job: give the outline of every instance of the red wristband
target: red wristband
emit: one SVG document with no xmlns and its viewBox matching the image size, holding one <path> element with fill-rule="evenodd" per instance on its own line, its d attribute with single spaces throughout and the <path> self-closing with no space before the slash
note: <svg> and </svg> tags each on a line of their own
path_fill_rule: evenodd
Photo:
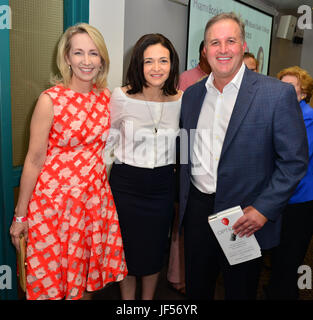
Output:
<svg viewBox="0 0 313 320">
<path fill-rule="evenodd" d="M 27 221 L 27 217 L 21 216 L 14 216 L 13 219 L 14 222 L 18 222 L 21 223 Z"/>
</svg>

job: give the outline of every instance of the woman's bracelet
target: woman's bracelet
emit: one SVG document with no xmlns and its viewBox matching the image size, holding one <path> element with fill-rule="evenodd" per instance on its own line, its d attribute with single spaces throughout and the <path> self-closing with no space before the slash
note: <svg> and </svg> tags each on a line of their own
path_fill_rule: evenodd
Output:
<svg viewBox="0 0 313 320">
<path fill-rule="evenodd" d="M 27 221 L 27 217 L 21 216 L 14 216 L 13 219 L 14 223 L 15 222 L 21 223 Z"/>
</svg>

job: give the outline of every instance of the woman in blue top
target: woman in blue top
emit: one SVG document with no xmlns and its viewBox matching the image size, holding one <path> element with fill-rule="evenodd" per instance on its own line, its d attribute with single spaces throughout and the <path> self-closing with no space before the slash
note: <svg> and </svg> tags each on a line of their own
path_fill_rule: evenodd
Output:
<svg viewBox="0 0 313 320">
<path fill-rule="evenodd" d="M 277 76 L 281 81 L 291 83 L 295 88 L 302 112 L 306 128 L 309 148 L 309 164 L 307 172 L 303 179 L 301 180 L 282 214 L 282 225 L 280 245 L 274 250 L 272 258 L 272 274 L 268 290 L 268 297 L 271 299 L 283 299 L 294 300 L 298 299 L 298 268 L 303 263 L 313 232 L 313 108 L 307 103 L 310 101 L 313 91 L 313 79 L 307 72 L 299 67 L 295 66 L 281 70 Z"/>
</svg>

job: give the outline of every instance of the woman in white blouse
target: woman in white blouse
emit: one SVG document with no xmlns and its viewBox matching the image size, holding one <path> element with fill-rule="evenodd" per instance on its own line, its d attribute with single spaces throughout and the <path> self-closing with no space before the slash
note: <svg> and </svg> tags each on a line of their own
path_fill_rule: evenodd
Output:
<svg viewBox="0 0 313 320">
<path fill-rule="evenodd" d="M 174 199 L 174 166 L 176 158 L 176 140 L 179 130 L 179 121 L 182 92 L 177 90 L 179 70 L 179 62 L 177 53 L 170 41 L 161 34 L 148 34 L 141 37 L 135 45 L 126 77 L 126 86 L 114 90 L 110 101 L 111 119 L 111 125 L 110 134 L 106 148 L 107 153 L 113 153 L 116 160 L 111 170 L 110 183 L 119 218 L 128 270 L 128 275 L 120 284 L 122 299 L 135 299 L 136 291 L 136 277 L 142 277 L 141 299 L 146 300 L 153 299 L 159 273 L 162 268 L 168 239 L 168 233 L 172 219 Z"/>
</svg>

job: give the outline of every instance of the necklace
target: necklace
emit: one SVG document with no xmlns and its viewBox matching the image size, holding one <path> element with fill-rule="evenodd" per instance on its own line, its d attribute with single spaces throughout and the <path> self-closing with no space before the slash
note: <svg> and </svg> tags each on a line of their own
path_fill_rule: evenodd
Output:
<svg viewBox="0 0 313 320">
<path fill-rule="evenodd" d="M 144 95 L 144 100 L 147 107 L 149 111 L 149 114 L 154 125 L 154 134 L 157 134 L 158 132 L 159 126 L 162 119 L 164 107 L 164 102 L 161 102 L 161 112 L 159 120 L 156 122 L 155 123 L 155 118 L 153 116 L 152 112 L 150 108 L 150 104 L 149 106 L 148 101 Z"/>
</svg>

